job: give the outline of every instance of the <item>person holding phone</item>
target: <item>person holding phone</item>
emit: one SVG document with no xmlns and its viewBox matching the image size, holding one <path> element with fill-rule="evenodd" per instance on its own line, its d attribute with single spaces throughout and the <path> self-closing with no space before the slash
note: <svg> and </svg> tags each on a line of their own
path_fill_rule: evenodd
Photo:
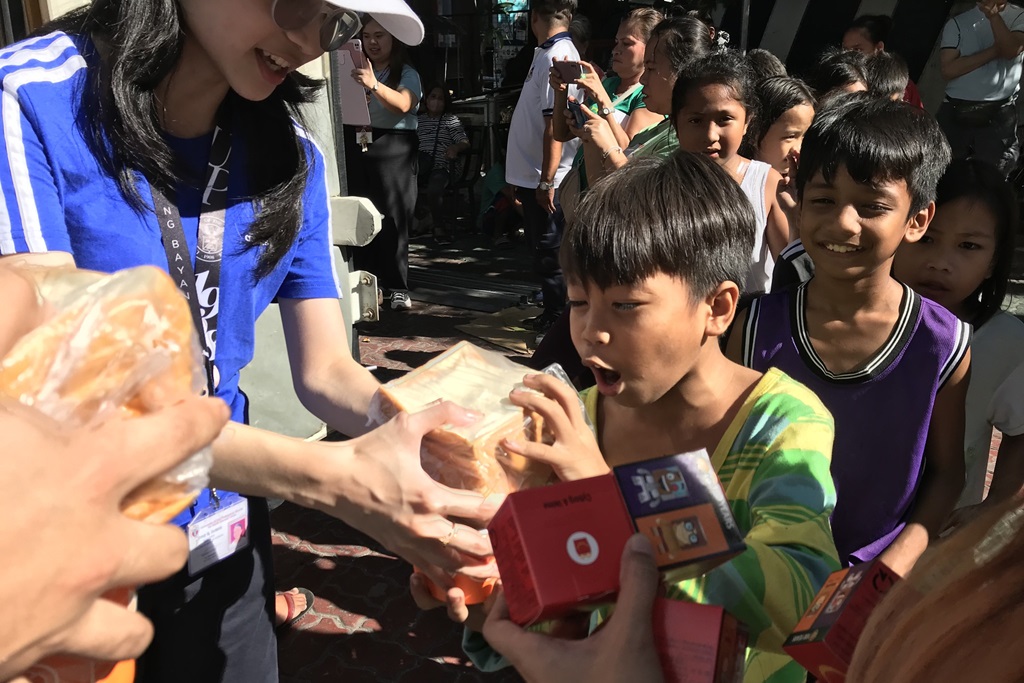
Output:
<svg viewBox="0 0 1024 683">
<path fill-rule="evenodd" d="M 555 111 L 553 118 L 555 134 L 558 139 L 567 141 L 575 138 L 568 126 L 564 114 L 569 102 L 567 83 L 579 86 L 584 96 L 584 104 L 607 121 L 617 140 L 624 149 L 636 133 L 664 120 L 664 115 L 648 111 L 644 103 L 643 87 L 640 81 L 644 71 L 644 52 L 652 30 L 663 18 L 659 11 L 649 8 L 638 8 L 629 12 L 619 25 L 612 54 L 612 74 L 601 80 L 594 65 L 584 62 L 561 62 L 553 64 L 551 75 L 551 85 L 556 94 Z M 582 147 L 574 160 L 574 168 L 582 163 Z M 582 128 L 586 118 L 577 120 L 577 128 Z M 580 190 L 585 191 L 587 183 L 583 180 Z"/>
<path fill-rule="evenodd" d="M 495 507 L 478 495 L 450 490 L 431 480 L 419 464 L 421 435 L 445 422 L 468 423 L 474 416 L 445 403 L 415 415 L 404 415 L 367 434 L 367 411 L 379 382 L 349 354 L 332 257 L 330 208 L 325 156 L 302 126 L 298 103 L 309 101 L 318 85 L 297 72 L 299 67 L 346 43 L 361 27 L 357 10 L 375 9 L 375 24 L 411 44 L 422 40 L 423 24 L 401 0 L 95 0 L 0 53 L 0 81 L 10 96 L 0 101 L 0 114 L 12 124 L 0 131 L 0 198 L 7 211 L 0 225 L 0 253 L 8 263 L 73 265 L 106 273 L 146 264 L 174 271 L 183 294 L 187 292 L 206 359 L 207 391 L 229 405 L 232 419 L 215 443 L 211 485 L 174 523 L 192 531 L 227 499 L 247 512 L 248 545 L 211 559 L 197 552 L 189 556 L 190 569 L 139 591 L 139 609 L 155 626 L 155 640 L 139 662 L 138 683 L 276 683 L 278 676 L 270 521 L 266 497 L 280 498 L 339 517 L 430 574 L 442 586 L 455 582 L 449 572 L 493 574 L 489 541 L 462 521 L 470 518 L 482 529 Z M 296 392 L 304 406 L 333 429 L 356 438 L 338 443 L 298 441 L 247 425 L 248 401 L 239 384 L 241 371 L 254 357 L 256 319 L 277 298 Z"/>
<path fill-rule="evenodd" d="M 371 125 L 370 131 L 349 125 L 344 126 L 345 156 L 349 195 L 367 197 L 383 215 L 381 231 L 368 245 L 352 249 L 356 268 L 374 273 L 393 310 L 408 310 L 412 308 L 408 280 L 408 248 L 417 197 L 418 118 L 415 111 L 422 96 L 422 86 L 419 74 L 409 63 L 405 45 L 371 16 L 367 15 L 360 37 L 369 65 L 352 70 L 351 77 L 366 89 Z"/>
</svg>

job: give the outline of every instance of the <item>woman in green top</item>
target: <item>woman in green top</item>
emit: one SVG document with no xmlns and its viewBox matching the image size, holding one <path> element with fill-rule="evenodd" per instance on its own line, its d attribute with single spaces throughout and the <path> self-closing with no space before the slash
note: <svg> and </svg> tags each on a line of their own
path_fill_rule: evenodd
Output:
<svg viewBox="0 0 1024 683">
<path fill-rule="evenodd" d="M 623 19 L 616 34 L 611 66 L 613 73 L 600 82 L 596 69 L 587 62 L 581 62 L 584 74 L 574 82 L 586 95 L 586 102 L 592 111 L 607 122 L 616 139 L 625 147 L 636 133 L 660 121 L 664 117 L 646 110 L 643 99 L 641 80 L 644 69 L 645 48 L 652 30 L 662 19 L 662 14 L 650 8 L 640 8 L 632 11 Z M 564 114 L 567 110 L 567 85 L 553 67 L 550 73 L 551 84 L 556 94 L 552 121 L 554 137 L 561 142 L 568 142 L 576 137 L 570 130 Z M 582 152 L 577 155 L 574 166 L 582 163 Z"/>
<path fill-rule="evenodd" d="M 649 156 L 667 156 L 678 148 L 678 142 L 666 116 L 671 113 L 672 90 L 679 73 L 685 65 L 710 53 L 713 48 L 711 28 L 694 17 L 687 16 L 663 20 L 653 28 L 645 48 L 644 69 L 641 79 L 643 86 L 643 99 L 649 114 L 655 114 L 655 124 L 635 133 L 625 145 L 606 119 L 586 111 L 587 122 L 580 130 L 564 115 L 563 120 L 572 133 L 583 141 L 586 174 L 591 184 L 613 170 L 622 167 L 633 153 Z"/>
</svg>

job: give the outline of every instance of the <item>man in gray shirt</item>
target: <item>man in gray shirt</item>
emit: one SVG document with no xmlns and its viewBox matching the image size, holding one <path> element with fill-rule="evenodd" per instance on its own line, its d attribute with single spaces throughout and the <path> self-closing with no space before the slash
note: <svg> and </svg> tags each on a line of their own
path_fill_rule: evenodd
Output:
<svg viewBox="0 0 1024 683">
<path fill-rule="evenodd" d="M 1024 9 L 1003 0 L 983 0 L 974 7 L 950 19 L 944 28 L 941 40 L 941 72 L 947 82 L 945 98 L 939 110 L 937 118 L 951 145 L 954 158 L 978 158 L 994 164 L 1006 175 L 1015 167 L 1019 152 L 1016 134 L 1017 118 L 1015 105 L 1021 76 L 1024 47 Z"/>
</svg>

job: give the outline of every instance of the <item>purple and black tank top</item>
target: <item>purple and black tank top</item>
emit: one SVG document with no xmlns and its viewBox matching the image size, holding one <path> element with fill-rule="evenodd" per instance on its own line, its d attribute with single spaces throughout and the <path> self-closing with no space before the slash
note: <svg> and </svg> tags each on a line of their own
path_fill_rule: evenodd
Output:
<svg viewBox="0 0 1024 683">
<path fill-rule="evenodd" d="M 969 347 L 970 327 L 940 305 L 922 297 L 905 285 L 898 321 L 884 346 L 857 371 L 832 374 L 813 349 L 806 321 L 806 284 L 754 300 L 743 330 L 743 363 L 761 372 L 776 367 L 814 391 L 835 418 L 835 438 L 831 468 L 838 496 L 831 523 L 841 562 L 852 564 L 873 559 L 889 546 L 903 528 L 911 510 L 923 472 L 925 446 L 936 394 L 963 361 Z"/>
</svg>

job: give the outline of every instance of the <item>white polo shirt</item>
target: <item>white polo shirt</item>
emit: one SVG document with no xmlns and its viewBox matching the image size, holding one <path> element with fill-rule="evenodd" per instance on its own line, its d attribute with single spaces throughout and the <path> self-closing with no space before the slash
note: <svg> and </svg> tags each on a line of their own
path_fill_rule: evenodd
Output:
<svg viewBox="0 0 1024 683">
<path fill-rule="evenodd" d="M 525 188 L 536 188 L 541 180 L 541 169 L 543 158 L 543 137 L 546 120 L 553 112 L 555 94 L 549 83 L 549 72 L 554 58 L 579 61 L 580 57 L 571 39 L 567 31 L 555 35 L 536 48 L 529 73 L 525 81 L 511 121 L 506 156 L 506 183 Z M 555 180 L 556 188 L 570 168 L 580 140 L 574 140 L 562 145 L 562 154 Z M 577 87 L 571 86 L 569 95 L 578 98 Z"/>
<path fill-rule="evenodd" d="M 1005 100 L 1016 92 L 1021 79 L 1023 55 L 1019 55 L 1013 60 L 996 58 L 975 70 L 949 81 L 946 87 L 946 96 L 976 102 Z M 969 56 L 994 46 L 995 40 L 989 20 L 977 6 L 950 19 L 944 27 L 940 45 L 944 49 L 948 48 L 957 49 L 961 56 Z M 1024 32 L 1024 9 L 1008 3 L 1000 14 L 1007 27 L 1014 32 Z"/>
</svg>

